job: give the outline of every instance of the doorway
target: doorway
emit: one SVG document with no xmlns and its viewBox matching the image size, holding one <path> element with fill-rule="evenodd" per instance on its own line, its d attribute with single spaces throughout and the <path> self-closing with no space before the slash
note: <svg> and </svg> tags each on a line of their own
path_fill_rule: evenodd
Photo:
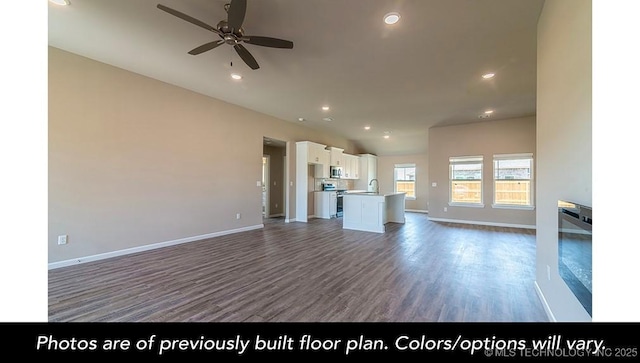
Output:
<svg viewBox="0 0 640 363">
<path fill-rule="evenodd" d="M 262 214 L 263 218 L 267 218 L 270 216 L 269 207 L 269 190 L 270 180 L 269 176 L 270 166 L 270 155 L 263 155 L 262 160 Z"/>
<path fill-rule="evenodd" d="M 282 221 L 286 222 L 288 211 L 287 205 L 288 195 L 286 186 L 287 181 L 286 177 L 288 170 L 287 142 L 263 136 L 262 190 L 261 196 L 263 223 L 269 222 L 270 223 Z"/>
</svg>

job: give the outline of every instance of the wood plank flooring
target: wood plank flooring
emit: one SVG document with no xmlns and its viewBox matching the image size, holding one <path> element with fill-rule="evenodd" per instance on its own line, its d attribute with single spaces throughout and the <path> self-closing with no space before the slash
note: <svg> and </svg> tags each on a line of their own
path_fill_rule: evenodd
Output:
<svg viewBox="0 0 640 363">
<path fill-rule="evenodd" d="M 314 219 L 307 223 L 283 223 L 281 219 L 265 222 L 265 228 L 99 261 L 49 271 L 49 322 L 56 322 L 301 322 L 405 322 L 548 321 L 534 289 L 535 253 L 535 231 L 529 230 L 433 222 L 424 214 L 407 212 L 407 224 L 388 224 L 386 234 L 343 230 L 341 219 L 326 220 Z"/>
</svg>

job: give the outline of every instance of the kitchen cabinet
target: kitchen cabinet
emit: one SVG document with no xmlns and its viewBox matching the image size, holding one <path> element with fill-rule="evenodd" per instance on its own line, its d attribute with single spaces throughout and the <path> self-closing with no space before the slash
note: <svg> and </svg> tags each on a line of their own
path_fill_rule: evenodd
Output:
<svg viewBox="0 0 640 363">
<path fill-rule="evenodd" d="M 326 145 L 319 144 L 307 141 L 302 144 L 306 144 L 307 150 L 307 162 L 313 164 L 327 164 L 328 166 L 329 160 L 329 155 L 326 149 Z"/>
<path fill-rule="evenodd" d="M 328 150 L 322 150 L 318 156 L 318 161 L 319 159 L 321 163 L 315 164 L 315 178 L 330 178 L 330 167 L 329 163 L 330 151 Z"/>
<path fill-rule="evenodd" d="M 351 158 L 352 179 L 359 179 L 359 157 L 355 155 L 352 155 Z"/>
<path fill-rule="evenodd" d="M 377 156 L 369 154 L 359 154 L 359 177 L 355 184 L 355 189 L 362 190 L 375 191 L 376 186 L 374 182 L 373 185 L 369 185 L 372 180 L 377 178 Z"/>
<path fill-rule="evenodd" d="M 344 166 L 343 159 L 343 153 L 344 149 L 339 148 L 335 147 L 331 147 L 329 148 L 330 152 L 330 166 Z"/>
<path fill-rule="evenodd" d="M 343 179 L 359 179 L 359 157 L 354 155 L 347 154 L 343 154 L 344 171 L 344 175 Z"/>
<path fill-rule="evenodd" d="M 381 233 L 385 232 L 387 223 L 391 222 L 396 223 L 405 223 L 405 192 L 388 194 L 350 193 L 345 194 L 343 198 L 343 229 L 349 229 Z"/>
<path fill-rule="evenodd" d="M 314 214 L 316 218 L 321 218 L 326 219 L 335 218 L 337 213 L 337 192 L 333 191 L 316 191 L 314 194 Z"/>
</svg>

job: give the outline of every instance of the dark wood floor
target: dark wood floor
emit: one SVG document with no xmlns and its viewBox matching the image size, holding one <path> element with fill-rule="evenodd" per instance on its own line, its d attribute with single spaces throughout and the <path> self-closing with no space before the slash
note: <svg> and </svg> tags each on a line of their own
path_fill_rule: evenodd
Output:
<svg viewBox="0 0 640 363">
<path fill-rule="evenodd" d="M 272 220 L 261 229 L 89 263 L 62 268 L 49 271 L 49 322 L 87 321 L 170 322 L 199 321 L 203 322 L 244 321 L 290 322 L 441 321 L 473 322 L 478 321 L 548 321 L 534 289 L 535 233 L 530 230 L 431 222 L 425 214 L 407 213 L 407 224 L 389 224 L 386 234 L 341 230 L 341 219 L 284 224 L 281 220 Z"/>
</svg>

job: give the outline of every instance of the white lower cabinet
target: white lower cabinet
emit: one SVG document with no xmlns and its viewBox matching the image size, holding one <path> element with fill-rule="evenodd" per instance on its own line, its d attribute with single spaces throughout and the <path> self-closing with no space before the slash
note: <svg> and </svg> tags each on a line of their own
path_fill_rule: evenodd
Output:
<svg viewBox="0 0 640 363">
<path fill-rule="evenodd" d="M 326 219 L 335 218 L 337 213 L 337 192 L 333 191 L 318 191 L 314 193 L 314 214 L 316 218 L 322 218 Z"/>
</svg>

